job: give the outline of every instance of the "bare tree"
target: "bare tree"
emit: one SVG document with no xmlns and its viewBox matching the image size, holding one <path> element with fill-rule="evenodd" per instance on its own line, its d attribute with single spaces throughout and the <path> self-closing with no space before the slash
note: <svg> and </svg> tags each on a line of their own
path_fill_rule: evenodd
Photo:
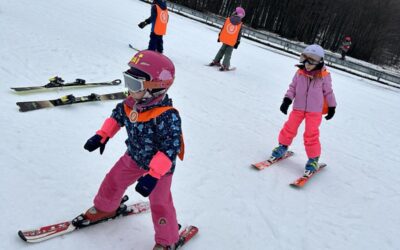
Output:
<svg viewBox="0 0 400 250">
<path fill-rule="evenodd" d="M 346 36 L 352 36 L 353 45 L 349 52 L 350 56 L 378 64 L 387 65 L 400 64 L 400 0 L 338 0 L 334 1 L 318 0 L 203 0 L 172 0 L 177 3 L 199 11 L 206 11 L 223 16 L 229 16 L 237 6 L 243 6 L 246 10 L 245 24 L 254 28 L 267 30 L 286 38 L 307 43 L 318 43 L 326 49 L 334 51 L 338 50 L 342 40 Z"/>
</svg>

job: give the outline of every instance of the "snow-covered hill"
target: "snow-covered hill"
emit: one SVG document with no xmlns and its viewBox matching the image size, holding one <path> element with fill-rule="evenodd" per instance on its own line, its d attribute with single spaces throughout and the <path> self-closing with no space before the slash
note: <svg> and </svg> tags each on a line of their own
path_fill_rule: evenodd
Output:
<svg viewBox="0 0 400 250">
<path fill-rule="evenodd" d="M 170 94 L 182 117 L 186 148 L 186 160 L 178 164 L 172 189 L 179 220 L 182 224 L 196 224 L 201 231 L 184 249 L 280 249 L 284 250 L 357 249 L 399 249 L 400 210 L 400 138 L 400 91 L 332 69 L 333 84 L 338 103 L 337 113 L 331 121 L 323 121 L 321 128 L 322 153 L 321 160 L 329 165 L 302 190 L 291 189 L 288 184 L 302 173 L 306 158 L 300 133 L 291 148 L 296 156 L 260 172 L 249 167 L 250 163 L 264 159 L 277 143 L 278 132 L 287 118 L 279 110 L 279 105 L 295 71 L 296 58 L 246 40 L 233 53 L 232 64 L 239 69 L 227 73 L 203 66 L 213 58 L 220 45 L 216 43 L 218 30 L 171 13 L 168 34 L 164 37 L 165 52 L 176 64 L 176 80 Z M 28 245 L 18 238 L 17 231 L 70 219 L 92 206 L 92 200 L 103 177 L 125 150 L 125 134 L 123 130 L 109 142 L 103 155 L 85 152 L 83 145 L 109 115 L 117 102 L 92 103 L 23 113 L 18 112 L 16 101 L 47 99 L 73 93 L 77 95 L 122 91 L 124 86 L 53 91 L 26 95 L 15 94 L 8 88 L 16 86 L 44 84 L 50 76 L 58 75 L 67 80 L 78 78 L 94 81 L 120 78 L 134 52 L 127 46 L 129 42 L 142 49 L 147 48 L 149 28 L 139 29 L 136 25 L 150 15 L 150 5 L 134 0 L 88 0 L 84 1 L 26 0 L 12 1 L 0 0 L 0 96 L 1 100 L 0 127 L 1 134 L 0 149 L 0 210 L 2 217 L 0 236 L 0 249 L 123 249 L 146 250 L 153 246 L 153 230 L 149 214 L 118 220 L 38 244 Z M 132 201 L 145 200 L 132 189 L 127 190 Z"/>
</svg>

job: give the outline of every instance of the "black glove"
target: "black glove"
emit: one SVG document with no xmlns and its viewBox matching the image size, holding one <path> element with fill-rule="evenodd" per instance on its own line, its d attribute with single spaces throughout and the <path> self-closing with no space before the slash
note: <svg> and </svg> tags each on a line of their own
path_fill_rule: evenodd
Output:
<svg viewBox="0 0 400 250">
<path fill-rule="evenodd" d="M 328 113 L 325 117 L 326 120 L 329 120 L 334 116 L 335 112 L 335 108 L 337 107 L 328 107 Z"/>
<path fill-rule="evenodd" d="M 146 197 L 148 197 L 155 187 L 157 183 L 158 179 L 154 177 L 149 174 L 146 174 L 138 179 L 138 182 L 135 188 L 135 190 L 143 196 Z"/>
<path fill-rule="evenodd" d="M 292 102 L 292 100 L 290 98 L 286 97 L 283 100 L 283 101 L 280 107 L 281 112 L 285 114 L 286 116 L 287 112 L 287 111 Z"/>
<path fill-rule="evenodd" d="M 137 25 L 142 29 L 147 25 L 147 22 L 145 21 L 142 22 Z"/>
<path fill-rule="evenodd" d="M 234 46 L 235 49 L 237 49 L 240 43 L 240 41 L 238 41 Z"/>
<path fill-rule="evenodd" d="M 104 152 L 105 146 L 109 139 L 108 137 L 103 144 L 102 142 L 101 144 L 101 139 L 102 141 L 103 137 L 97 134 L 95 135 L 89 139 L 87 141 L 84 146 L 84 149 L 89 150 L 87 151 L 91 152 L 97 149 L 98 148 L 100 148 L 100 154 L 102 154 Z"/>
</svg>

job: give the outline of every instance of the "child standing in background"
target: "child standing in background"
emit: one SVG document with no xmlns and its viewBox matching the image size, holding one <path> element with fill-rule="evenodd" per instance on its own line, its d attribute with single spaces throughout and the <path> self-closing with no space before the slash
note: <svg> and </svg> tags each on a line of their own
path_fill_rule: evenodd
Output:
<svg viewBox="0 0 400 250">
<path fill-rule="evenodd" d="M 305 131 L 303 136 L 305 149 L 308 157 L 309 158 L 305 166 L 304 176 L 309 176 L 319 169 L 318 161 L 321 154 L 321 147 L 319 139 L 319 127 L 321 123 L 324 101 L 326 101 L 328 106 L 328 113 L 324 119 L 329 120 L 335 115 L 336 102 L 332 87 L 331 78 L 330 74 L 324 66 L 324 49 L 318 45 L 314 44 L 305 48 L 300 57 L 300 62 L 299 69 L 294 76 L 292 81 L 280 107 L 281 112 L 287 114 L 288 109 L 292 102 L 294 102 L 292 111 L 288 119 L 281 130 L 278 138 L 279 144 L 272 152 L 272 158 L 277 159 L 282 158 L 286 153 L 293 140 L 297 134 L 298 129 L 303 120 L 305 120 Z"/>
<path fill-rule="evenodd" d="M 220 49 L 216 55 L 214 59 L 208 66 L 220 66 L 220 71 L 226 71 L 230 69 L 230 61 L 233 49 L 237 49 L 240 43 L 242 28 L 242 20 L 245 15 L 245 10 L 241 7 L 237 7 L 234 12 L 231 16 L 227 18 L 219 34 L 218 41 L 223 43 Z M 222 58 L 224 58 L 222 64 L 220 62 Z"/>
<path fill-rule="evenodd" d="M 144 21 L 137 25 L 142 29 L 147 25 L 151 23 L 152 24 L 149 43 L 148 50 L 159 51 L 157 52 L 163 53 L 164 48 L 163 47 L 163 37 L 166 33 L 167 25 L 169 18 L 166 0 L 154 0 L 151 9 L 151 16 Z"/>
<path fill-rule="evenodd" d="M 344 60 L 345 60 L 345 57 L 348 52 L 350 48 L 352 43 L 351 41 L 351 37 L 347 36 L 342 43 L 340 47 L 341 55 L 341 59 Z"/>
</svg>

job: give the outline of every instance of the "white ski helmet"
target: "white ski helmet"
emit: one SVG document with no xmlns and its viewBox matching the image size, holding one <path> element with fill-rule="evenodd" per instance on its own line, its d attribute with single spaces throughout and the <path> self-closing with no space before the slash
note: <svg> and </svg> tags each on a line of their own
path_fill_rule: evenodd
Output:
<svg viewBox="0 0 400 250">
<path fill-rule="evenodd" d="M 316 57 L 314 56 L 319 57 L 319 59 L 319 60 L 323 60 L 324 58 L 324 54 L 325 54 L 323 49 L 320 45 L 314 44 L 308 46 L 303 50 L 302 54 L 306 55 L 307 56 L 314 57 L 312 58 Z M 318 59 L 318 58 L 316 58 L 314 59 Z"/>
</svg>

